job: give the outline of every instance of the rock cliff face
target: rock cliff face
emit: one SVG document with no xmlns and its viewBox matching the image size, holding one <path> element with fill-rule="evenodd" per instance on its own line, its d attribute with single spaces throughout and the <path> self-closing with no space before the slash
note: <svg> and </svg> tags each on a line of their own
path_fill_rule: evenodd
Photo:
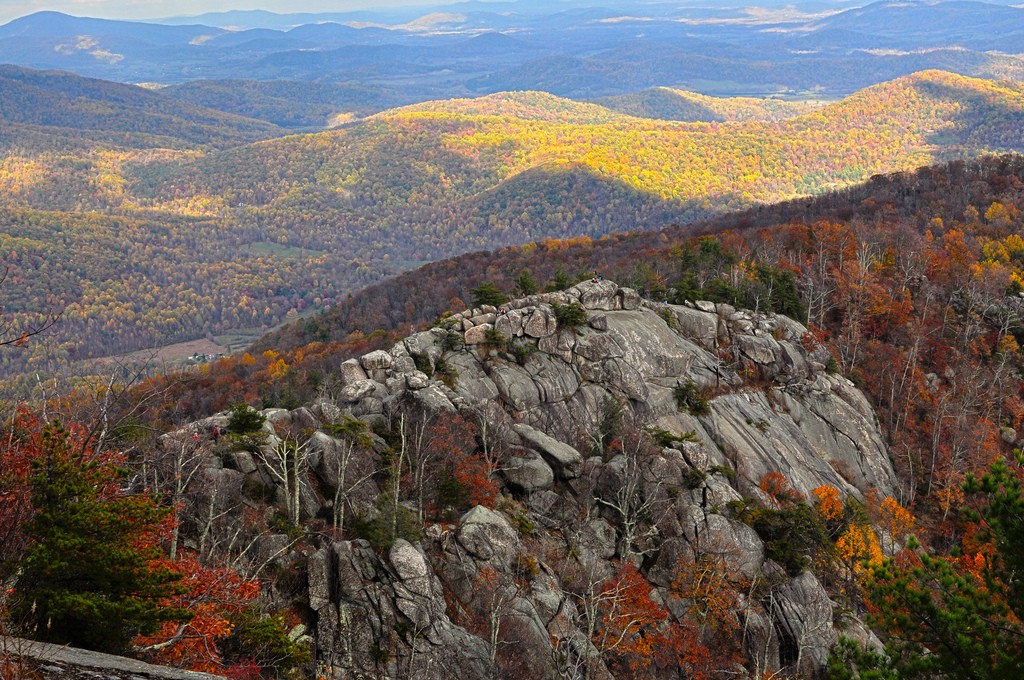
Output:
<svg viewBox="0 0 1024 680">
<path fill-rule="evenodd" d="M 380 474 L 355 488 L 343 480 L 368 475 L 389 446 L 378 438 L 338 481 L 346 444 L 330 426 L 350 415 L 382 430 L 395 427 L 396 413 L 411 404 L 441 420 L 460 414 L 482 424 L 484 445 L 500 453 L 501 494 L 493 510 L 478 505 L 456 521 L 429 525 L 419 540 L 398 539 L 375 551 L 367 540 L 340 540 L 322 544 L 308 559 L 308 597 L 319 664 L 336 677 L 488 678 L 500 656 L 515 648 L 515 659 L 503 662 L 529 677 L 611 677 L 598 643 L 597 590 L 626 563 L 634 564 L 649 584 L 651 599 L 681 618 L 692 603 L 675 595 L 679 564 L 711 556 L 736 594 L 730 618 L 750 676 L 781 668 L 811 672 L 821 667 L 839 632 L 860 637 L 855 622 L 843 623 L 838 608 L 813 572 L 777 563 L 765 540 L 741 518 L 739 509 L 751 503 L 772 503 L 758 485 L 765 473 L 781 472 L 804 497 L 824 484 L 856 499 L 872 488 L 884 496 L 893 493 L 895 477 L 869 404 L 849 381 L 826 370 L 830 357 L 795 320 L 704 302 L 679 307 L 651 302 L 609 281 L 590 281 L 568 290 L 453 314 L 433 329 L 341 365 L 343 386 L 335 397 L 295 411 L 269 411 L 262 453 L 231 451 L 211 462 L 207 474 L 222 504 L 258 486 L 283 501 L 284 491 L 267 470 L 283 432 L 306 431 L 309 456 L 298 497 L 302 517 L 325 516 L 337 501 L 366 518 L 380 512 L 374 502 L 389 488 Z M 643 444 L 634 430 L 658 432 L 661 445 Z M 167 434 L 169 446 L 188 432 Z"/>
</svg>

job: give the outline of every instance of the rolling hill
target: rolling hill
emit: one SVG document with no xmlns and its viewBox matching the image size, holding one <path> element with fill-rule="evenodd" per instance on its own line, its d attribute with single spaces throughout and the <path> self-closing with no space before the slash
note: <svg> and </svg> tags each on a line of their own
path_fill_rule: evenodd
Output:
<svg viewBox="0 0 1024 680">
<path fill-rule="evenodd" d="M 132 148 L 190 148 L 198 146 L 223 147 L 234 146 L 282 135 L 284 131 L 272 124 L 190 104 L 138 87 L 78 76 L 67 72 L 31 70 L 19 67 L 0 65 L 0 123 L 8 144 L 20 147 L 33 146 L 41 150 L 53 148 L 53 137 L 63 138 L 63 143 L 81 148 L 94 143 L 114 144 Z M 37 134 L 44 139 L 35 141 Z"/>
<path fill-rule="evenodd" d="M 444 100 L 437 100 L 400 107 L 383 113 L 377 118 L 385 120 L 408 114 L 426 113 L 430 114 L 470 116 L 585 125 L 618 123 L 624 125 L 641 123 L 628 114 L 622 114 L 598 104 L 581 102 L 563 98 L 542 91 L 525 91 L 521 92 L 505 92 L 473 98 L 463 98 Z"/>
<path fill-rule="evenodd" d="M 843 235 L 852 227 L 897 241 L 905 239 L 907 231 L 939 235 L 951 231 L 946 247 L 956 247 L 962 237 L 979 258 L 985 243 L 1015 230 L 1007 215 L 1017 215 L 1024 202 L 1024 156 L 1015 154 L 920 167 L 916 171 L 874 175 L 869 181 L 815 197 L 808 197 L 743 210 L 684 225 L 672 225 L 663 229 L 614 234 L 597 239 L 577 238 L 511 246 L 495 251 L 477 251 L 433 262 L 360 290 L 321 314 L 288 324 L 260 338 L 252 350 L 292 352 L 310 343 L 361 338 L 375 331 L 398 331 L 432 324 L 445 313 L 470 304 L 472 288 L 489 281 L 500 290 L 515 294 L 524 270 L 541 289 L 560 277 L 569 283 L 591 277 L 593 270 L 655 298 L 667 295 L 666 286 L 699 268 L 699 263 L 682 264 L 683 245 L 711 236 L 753 259 L 759 259 L 758 246 L 789 268 L 805 269 L 812 256 L 797 258 L 781 244 L 800 236 L 825 246 L 831 230 Z M 1024 275 L 1024 251 L 1018 248 L 1003 264 Z M 983 217 L 997 203 L 1009 212 L 990 213 L 991 220 Z M 989 258 L 1000 251 L 989 246 Z M 1014 331 L 1024 335 L 1024 324 Z"/>
<path fill-rule="evenodd" d="M 711 97 L 697 93 L 663 87 L 659 87 L 637 93 L 596 99 L 594 103 L 627 115 L 646 118 L 692 122 L 776 121 L 799 116 L 820 108 L 821 104 L 788 101 L 784 100 L 746 97 Z"/>
<path fill-rule="evenodd" d="M 160 89 L 160 94 L 197 105 L 249 118 L 261 120 L 289 129 L 304 129 L 314 131 L 346 122 L 353 118 L 361 118 L 394 107 L 411 103 L 415 100 L 395 89 L 376 86 L 303 82 L 297 81 L 260 81 L 236 80 L 202 80 L 168 86 Z"/>
<path fill-rule="evenodd" d="M 532 181 L 587 173 L 599 184 L 630 189 L 637 204 L 662 204 L 675 220 L 685 221 L 759 202 L 771 202 L 855 182 L 881 171 L 912 168 L 940 159 L 1024 148 L 1021 132 L 1024 98 L 1020 87 L 935 72 L 926 72 L 874 87 L 812 113 L 777 122 L 681 123 L 626 117 L 603 108 L 539 94 L 519 93 L 393 109 L 344 130 L 266 142 L 172 167 L 137 175 L 137 195 L 146 205 L 162 206 L 170 184 L 230 212 L 230 206 L 242 204 L 285 226 L 289 240 L 305 247 L 320 247 L 337 237 L 336 224 L 373 233 L 372 249 L 410 260 L 433 259 L 450 251 L 453 238 L 472 248 L 523 242 L 539 236 L 599 235 L 631 226 L 603 217 L 611 202 L 600 195 L 562 195 L 545 181 L 535 190 L 525 190 Z M 509 181 L 520 184 L 516 192 L 501 191 Z"/>
<path fill-rule="evenodd" d="M 51 352 L 73 357 L 118 353 L 240 328 L 271 325 L 344 299 L 349 293 L 390 274 L 458 253 L 554 238 L 598 238 L 611 233 L 685 223 L 733 210 L 847 186 L 882 172 L 909 170 L 943 159 L 966 158 L 992 151 L 1024 151 L 1024 96 L 1019 85 L 978 80 L 940 72 L 925 72 L 873 87 L 814 112 L 778 121 L 687 123 L 629 117 L 604 108 L 534 93 L 514 93 L 395 109 L 329 132 L 285 137 L 217 151 L 198 149 L 92 153 L 9 153 L 2 164 L 3 248 L 15 265 L 11 273 L 31 295 L 10 309 L 68 308 Z M 5 357 L 7 372 L 30 361 L 24 353 Z M 61 226 L 59 240 L 45 236 Z"/>
</svg>

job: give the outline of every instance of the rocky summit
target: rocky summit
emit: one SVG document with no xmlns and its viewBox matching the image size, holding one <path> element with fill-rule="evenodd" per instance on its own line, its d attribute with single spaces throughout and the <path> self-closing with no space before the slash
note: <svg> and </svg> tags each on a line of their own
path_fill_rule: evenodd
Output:
<svg viewBox="0 0 1024 680">
<path fill-rule="evenodd" d="M 209 513 L 229 513 L 250 497 L 272 498 L 298 520 L 344 527 L 294 553 L 287 532 L 253 542 L 261 561 L 304 566 L 311 638 L 321 673 L 331 677 L 486 678 L 502 663 L 507 677 L 630 677 L 628 653 L 658 659 L 659 649 L 643 649 L 641 627 L 618 621 L 619 598 L 639 582 L 639 599 L 664 614 L 657 631 L 685 621 L 696 636 L 677 650 L 680 659 L 700 642 L 736 647 L 735 677 L 754 677 L 777 670 L 817 673 L 841 634 L 873 645 L 873 636 L 833 600 L 842 576 L 818 574 L 812 554 L 793 537 L 802 525 L 783 509 L 785 499 L 812 499 L 823 487 L 852 502 L 892 494 L 897 482 L 873 413 L 865 397 L 850 381 L 828 370 L 830 356 L 801 323 L 790 318 L 708 302 L 673 305 L 646 300 L 611 281 L 594 279 L 564 290 L 454 313 L 391 347 L 343 363 L 341 386 L 311 405 L 293 410 L 270 409 L 259 437 L 203 442 Z M 495 492 L 466 511 L 415 491 L 453 471 L 430 462 L 456 443 L 454 422 L 474 424 L 474 446 Z M 230 420 L 223 413 L 163 437 L 167 450 Z M 714 593 L 696 588 L 692 570 L 709 563 L 720 576 Z M 729 606 L 721 611 L 709 608 L 712 595 Z M 300 483 L 289 487 L 289 465 Z"/>
</svg>

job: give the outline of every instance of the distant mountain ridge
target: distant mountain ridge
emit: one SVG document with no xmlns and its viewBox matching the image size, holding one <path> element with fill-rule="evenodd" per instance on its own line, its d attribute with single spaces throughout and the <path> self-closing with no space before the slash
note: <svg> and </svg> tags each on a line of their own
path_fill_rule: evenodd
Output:
<svg viewBox="0 0 1024 680">
<path fill-rule="evenodd" d="M 648 118 L 694 122 L 713 122 L 763 120 L 780 120 L 808 113 L 824 105 L 819 104 L 760 98 L 738 97 L 710 97 L 697 93 L 661 87 L 632 94 L 597 99 L 592 102 L 625 114 Z"/>
<path fill-rule="evenodd" d="M 125 82 L 185 83 L 201 79 L 293 80 L 402 89 L 405 103 L 516 90 L 542 90 L 574 98 L 617 96 L 656 86 L 720 94 L 761 94 L 813 90 L 836 96 L 922 69 L 939 68 L 979 77 L 1022 77 L 1024 44 L 1020 9 L 1001 3 L 953 2 L 876 4 L 850 9 L 848 4 L 781 9 L 772 1 L 765 7 L 681 7 L 667 3 L 627 3 L 611 8 L 580 3 L 482 3 L 322 14 L 218 13 L 160 23 L 78 18 L 54 12 L 38 12 L 0 26 L 0 51 L 6 60 L 31 68 L 71 70 L 83 75 Z"/>
<path fill-rule="evenodd" d="M 1024 26 L 1024 8 L 965 0 L 946 2 L 896 2 L 885 0 L 857 8 L 849 9 L 812 24 L 814 29 L 851 31 L 863 35 L 875 35 L 905 40 L 909 38 L 922 45 L 947 45 L 958 42 L 980 44 L 996 35 L 1004 35 L 1008 31 L 1019 39 L 1024 39 L 1024 28 L 1013 29 Z"/>
<path fill-rule="evenodd" d="M 159 90 L 162 95 L 224 112 L 261 120 L 290 129 L 317 130 L 347 122 L 354 118 L 361 118 L 391 108 L 411 103 L 411 99 L 397 88 L 393 89 L 353 84 L 306 83 L 298 81 L 204 80 L 164 87 Z"/>
<path fill-rule="evenodd" d="M 68 142 L 85 141 L 91 137 L 106 140 L 117 139 L 119 145 L 148 147 L 208 145 L 215 146 L 232 146 L 282 135 L 284 131 L 271 124 L 200 107 L 138 87 L 83 77 L 64 72 L 42 72 L 11 66 L 0 65 L 0 120 L 7 125 L 34 127 L 36 132 L 44 132 L 48 127 L 70 131 Z M 21 144 L 31 143 L 32 132 L 28 130 Z"/>
</svg>

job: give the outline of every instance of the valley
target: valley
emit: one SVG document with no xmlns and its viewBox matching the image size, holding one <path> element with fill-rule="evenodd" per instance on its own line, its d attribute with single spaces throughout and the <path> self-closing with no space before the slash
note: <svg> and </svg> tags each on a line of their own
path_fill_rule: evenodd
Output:
<svg viewBox="0 0 1024 680">
<path fill-rule="evenodd" d="M 460 252 L 522 244 L 546 238 L 600 237 L 620 231 L 657 229 L 751 206 L 847 186 L 881 172 L 908 170 L 936 161 L 1020 149 L 1024 99 L 1020 87 L 937 72 L 925 72 L 876 86 L 816 110 L 748 100 L 688 98 L 704 109 L 695 123 L 641 118 L 543 93 L 509 93 L 471 99 L 430 102 L 389 110 L 333 131 L 283 136 L 251 144 L 238 137 L 225 150 L 198 145 L 184 121 L 175 145 L 131 131 L 120 141 L 73 135 L 83 147 L 67 150 L 11 148 L 3 163 L 3 231 L 19 296 L 8 302 L 8 312 L 26 320 L 63 309 L 62 324 L 35 355 L 4 356 L 3 369 L 9 376 L 58 361 L 124 353 L 245 327 L 270 327 L 308 311 L 330 307 L 354 291 L 410 266 Z M 103 91 L 101 82 L 38 81 L 55 92 Z M 176 130 L 140 111 L 138 126 L 157 125 L 166 133 Z M 152 93 L 129 90 L 142 107 L 151 105 Z M 56 120 L 35 130 L 64 130 Z M 44 237 L 59 223 L 61 238 Z M 199 122 L 215 114 L 193 112 Z"/>
</svg>

